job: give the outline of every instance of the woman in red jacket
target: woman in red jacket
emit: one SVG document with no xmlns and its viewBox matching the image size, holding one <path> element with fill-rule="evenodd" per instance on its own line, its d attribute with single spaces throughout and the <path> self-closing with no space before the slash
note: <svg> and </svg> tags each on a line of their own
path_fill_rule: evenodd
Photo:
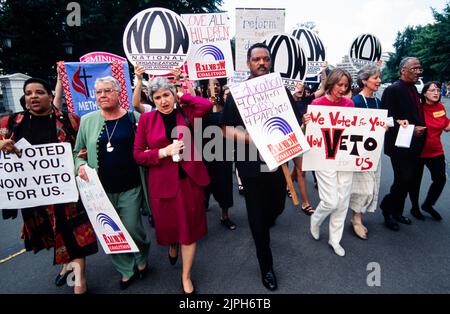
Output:
<svg viewBox="0 0 450 314">
<path fill-rule="evenodd" d="M 421 154 L 418 179 L 416 186 L 416 191 L 417 199 L 411 199 L 414 208 L 419 208 L 418 198 L 424 166 L 428 168 L 431 174 L 432 182 L 425 201 L 422 205 L 422 210 L 430 214 L 435 220 L 439 221 L 443 218 L 433 207 L 437 201 L 443 190 L 446 182 L 446 165 L 443 147 L 440 137 L 443 131 L 450 132 L 450 120 L 447 116 L 444 105 L 440 102 L 441 98 L 440 84 L 437 82 L 429 82 L 424 85 L 421 95 L 421 101 L 423 105 L 423 109 L 427 131 L 425 145 Z M 417 210 L 414 216 L 416 219 L 425 220 L 424 216 Z"/>
<path fill-rule="evenodd" d="M 210 101 L 206 99 L 176 92 L 174 85 L 169 83 L 166 78 L 155 78 L 149 87 L 149 95 L 158 110 L 143 114 L 139 120 L 134 149 L 134 157 L 139 165 L 149 167 L 149 193 L 155 225 L 157 243 L 161 245 L 170 245 L 169 254 L 169 259 L 173 265 L 177 256 L 177 243 L 181 243 L 181 251 L 183 263 L 182 278 L 182 291 L 187 294 L 196 293 L 190 274 L 196 248 L 196 242 L 207 234 L 206 214 L 203 188 L 209 184 L 209 175 L 200 155 L 196 152 L 192 133 L 194 119 L 206 115 L 212 108 Z"/>
</svg>

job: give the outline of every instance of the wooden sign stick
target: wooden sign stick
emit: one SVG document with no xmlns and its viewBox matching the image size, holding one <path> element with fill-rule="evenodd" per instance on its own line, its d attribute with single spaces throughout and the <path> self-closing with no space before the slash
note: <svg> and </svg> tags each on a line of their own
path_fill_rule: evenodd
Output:
<svg viewBox="0 0 450 314">
<path fill-rule="evenodd" d="M 299 205 L 299 202 L 298 197 L 295 190 L 291 176 L 288 166 L 288 163 L 286 163 L 282 165 L 283 172 L 287 183 L 287 186 L 292 196 L 292 200 L 294 205 Z"/>
</svg>

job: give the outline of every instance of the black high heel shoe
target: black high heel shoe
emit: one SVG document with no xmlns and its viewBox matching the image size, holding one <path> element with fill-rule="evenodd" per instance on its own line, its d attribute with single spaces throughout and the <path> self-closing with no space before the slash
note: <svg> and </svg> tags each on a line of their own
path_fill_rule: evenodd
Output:
<svg viewBox="0 0 450 314">
<path fill-rule="evenodd" d="M 169 261 L 172 266 L 176 264 L 178 258 L 178 254 L 179 244 L 176 244 L 176 251 L 177 253 L 175 257 L 173 257 L 170 255 L 171 247 L 169 247 L 169 250 L 168 255 Z"/>
<path fill-rule="evenodd" d="M 59 287 L 64 285 L 66 284 L 68 275 L 73 272 L 73 269 L 68 271 L 64 274 L 63 275 L 59 274 L 55 277 L 55 285 Z"/>
</svg>

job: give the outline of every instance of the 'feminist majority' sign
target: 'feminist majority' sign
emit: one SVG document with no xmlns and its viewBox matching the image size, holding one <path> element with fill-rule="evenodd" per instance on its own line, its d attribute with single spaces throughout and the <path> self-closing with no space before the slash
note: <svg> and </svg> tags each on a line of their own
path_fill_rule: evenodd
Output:
<svg viewBox="0 0 450 314">
<path fill-rule="evenodd" d="M 76 178 L 78 187 L 80 192 L 80 196 L 89 218 L 96 234 L 106 254 L 112 254 L 138 252 L 138 248 L 121 221 L 118 215 L 106 194 L 95 170 L 85 165 L 85 170 L 89 181 L 87 182 L 78 177 Z"/>
<path fill-rule="evenodd" d="M 272 170 L 309 149 L 308 144 L 302 132 L 295 116 L 284 86 L 283 81 L 279 73 L 273 73 L 262 76 L 237 84 L 231 86 L 230 89 L 242 119 L 252 139 L 270 170 Z"/>
<path fill-rule="evenodd" d="M 347 108 L 341 107 L 315 106 L 309 106 L 308 111 L 311 115 L 311 122 L 307 125 L 306 136 L 311 149 L 303 158 L 303 170 L 369 171 L 375 171 L 377 168 L 383 145 L 387 115 L 387 110 Z"/>
<path fill-rule="evenodd" d="M 75 182 L 74 175 L 74 165 L 71 146 L 69 143 L 59 143 L 61 144 L 30 145 L 23 148 L 20 156 L 0 151 L 0 208 L 5 209 L 27 208 L 32 207 L 74 202 L 78 201 L 78 193 Z"/>
</svg>

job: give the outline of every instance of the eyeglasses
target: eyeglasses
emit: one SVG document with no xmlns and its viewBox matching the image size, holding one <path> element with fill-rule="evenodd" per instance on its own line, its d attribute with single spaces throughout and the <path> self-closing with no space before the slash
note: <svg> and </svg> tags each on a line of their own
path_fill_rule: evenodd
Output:
<svg viewBox="0 0 450 314">
<path fill-rule="evenodd" d="M 406 68 L 413 73 L 417 73 L 420 74 L 424 72 L 425 71 L 421 68 L 419 67 L 416 67 L 412 68 Z"/>
<path fill-rule="evenodd" d="M 101 96 L 103 92 L 104 93 L 106 94 L 104 95 L 108 95 L 112 93 L 113 92 L 115 92 L 115 90 L 111 88 L 106 88 L 104 89 L 96 90 L 95 92 L 97 96 Z"/>
<path fill-rule="evenodd" d="M 440 94 L 441 92 L 441 90 L 437 89 L 428 89 L 427 93 L 428 92 L 432 93 L 436 93 Z"/>
</svg>

